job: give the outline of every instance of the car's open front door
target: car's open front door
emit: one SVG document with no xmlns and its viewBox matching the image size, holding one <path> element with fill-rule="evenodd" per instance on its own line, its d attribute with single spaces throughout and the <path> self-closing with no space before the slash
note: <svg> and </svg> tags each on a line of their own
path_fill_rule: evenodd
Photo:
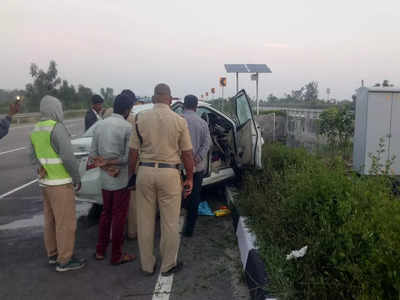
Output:
<svg viewBox="0 0 400 300">
<path fill-rule="evenodd" d="M 261 135 L 254 119 L 249 99 L 245 91 L 241 89 L 232 99 L 235 110 L 237 137 L 236 143 L 237 147 L 236 160 L 238 168 L 247 167 L 261 167 Z"/>
</svg>

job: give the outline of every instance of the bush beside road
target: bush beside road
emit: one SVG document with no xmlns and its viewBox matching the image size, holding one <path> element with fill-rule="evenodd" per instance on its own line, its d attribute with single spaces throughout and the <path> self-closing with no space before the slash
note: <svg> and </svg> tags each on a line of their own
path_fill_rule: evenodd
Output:
<svg viewBox="0 0 400 300">
<path fill-rule="evenodd" d="M 293 149 L 280 145 L 265 145 L 263 155 L 264 170 L 252 172 L 244 176 L 244 182 L 238 199 L 242 215 L 247 215 L 250 227 L 257 237 L 257 242 L 266 265 L 269 282 L 266 288 L 270 293 L 284 299 L 398 299 L 400 288 L 400 202 L 392 190 L 392 182 L 388 177 L 380 176 L 360 177 L 348 170 L 344 161 L 338 157 L 329 159 L 320 158 L 301 149 Z M 298 250 L 307 245 L 308 249 L 303 257 L 287 260 L 286 256 L 294 250 Z"/>
</svg>

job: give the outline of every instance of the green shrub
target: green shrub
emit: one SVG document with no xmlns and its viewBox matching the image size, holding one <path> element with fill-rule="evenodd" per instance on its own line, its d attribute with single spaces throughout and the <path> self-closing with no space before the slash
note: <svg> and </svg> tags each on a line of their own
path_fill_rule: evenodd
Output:
<svg viewBox="0 0 400 300">
<path fill-rule="evenodd" d="M 393 195 L 391 183 L 386 177 L 378 176 L 360 177 L 348 171 L 344 162 L 339 157 L 325 162 L 302 149 L 291 149 L 281 145 L 266 145 L 263 154 L 264 169 L 246 174 L 240 194 L 239 205 L 242 214 L 247 215 L 250 228 L 256 233 L 258 246 L 266 264 L 270 282 L 267 287 L 270 292 L 284 299 L 400 299 L 400 201 Z M 307 245 L 309 249 L 304 257 L 287 261 L 286 255 Z"/>
</svg>

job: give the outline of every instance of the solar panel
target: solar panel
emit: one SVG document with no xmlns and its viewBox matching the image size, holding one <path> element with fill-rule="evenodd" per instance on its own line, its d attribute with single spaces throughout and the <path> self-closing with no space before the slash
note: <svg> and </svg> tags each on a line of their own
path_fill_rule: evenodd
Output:
<svg viewBox="0 0 400 300">
<path fill-rule="evenodd" d="M 247 70 L 246 65 L 242 64 L 225 64 L 225 68 L 228 73 L 249 73 L 248 68 Z"/>
<path fill-rule="evenodd" d="M 265 64 L 247 64 L 246 66 L 250 73 L 272 73 L 269 67 Z"/>
</svg>

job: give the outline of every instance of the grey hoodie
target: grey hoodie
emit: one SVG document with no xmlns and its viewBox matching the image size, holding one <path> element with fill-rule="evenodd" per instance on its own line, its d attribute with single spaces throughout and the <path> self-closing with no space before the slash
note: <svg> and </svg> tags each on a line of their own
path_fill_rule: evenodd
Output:
<svg viewBox="0 0 400 300">
<path fill-rule="evenodd" d="M 63 122 L 64 118 L 62 106 L 61 102 L 57 98 L 47 95 L 42 98 L 40 105 L 41 121 L 52 120 L 58 122 L 51 133 L 51 144 L 56 153 L 59 155 L 63 162 L 65 168 L 72 178 L 74 184 L 80 183 L 80 176 L 78 163 L 74 155 L 70 139 L 70 135 Z M 37 167 L 39 164 L 32 144 L 30 142 L 30 149 L 31 161 Z"/>
</svg>

